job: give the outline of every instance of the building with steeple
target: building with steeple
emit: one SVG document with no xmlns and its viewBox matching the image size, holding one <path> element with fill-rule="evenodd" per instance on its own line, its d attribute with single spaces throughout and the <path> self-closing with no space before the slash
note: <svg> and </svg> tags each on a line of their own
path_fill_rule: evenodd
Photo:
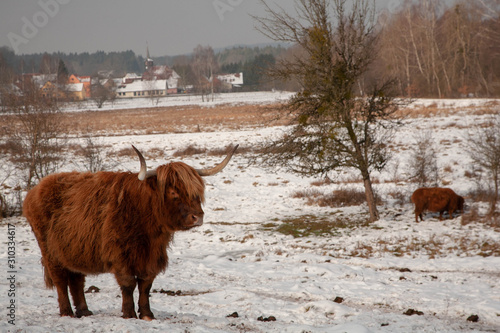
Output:
<svg viewBox="0 0 500 333">
<path fill-rule="evenodd" d="M 155 66 L 150 54 L 149 50 L 149 46 L 147 45 L 145 65 L 145 70 L 142 75 L 142 81 L 149 81 L 166 80 L 167 84 L 167 94 L 176 94 L 178 81 L 180 77 L 174 70 L 169 67 L 165 65 Z"/>
<path fill-rule="evenodd" d="M 150 56 L 149 51 L 149 47 L 147 43 L 147 51 L 145 63 L 145 70 L 147 71 L 154 67 L 154 63 Z"/>
<path fill-rule="evenodd" d="M 153 60 L 150 55 L 149 48 L 147 44 L 146 55 L 146 59 L 144 63 L 145 69 L 141 76 L 129 73 L 116 88 L 117 98 L 127 98 L 150 97 L 156 98 L 178 93 L 178 81 L 180 77 L 174 70 L 165 65 L 155 66 Z"/>
</svg>

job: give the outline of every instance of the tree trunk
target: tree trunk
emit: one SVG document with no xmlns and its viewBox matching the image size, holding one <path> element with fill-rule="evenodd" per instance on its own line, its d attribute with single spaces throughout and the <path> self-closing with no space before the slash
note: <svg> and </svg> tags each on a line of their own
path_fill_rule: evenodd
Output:
<svg viewBox="0 0 500 333">
<path fill-rule="evenodd" d="M 497 171 L 494 171 L 494 177 L 493 175 L 494 185 L 493 197 L 491 200 L 489 212 L 489 215 L 494 216 L 496 210 L 496 206 L 498 201 L 499 193 L 498 184 L 499 180 L 498 173 Z"/>
<path fill-rule="evenodd" d="M 368 177 L 364 179 L 364 185 L 366 198 L 369 210 L 370 216 L 370 221 L 373 222 L 378 220 L 379 218 L 379 214 L 376 205 L 375 196 L 373 191 L 372 184 L 370 177 L 368 175 Z"/>
</svg>

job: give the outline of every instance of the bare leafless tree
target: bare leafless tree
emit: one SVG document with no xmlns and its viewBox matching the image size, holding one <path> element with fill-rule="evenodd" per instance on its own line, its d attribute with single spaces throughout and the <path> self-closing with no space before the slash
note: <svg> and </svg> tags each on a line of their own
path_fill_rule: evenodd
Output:
<svg viewBox="0 0 500 333">
<path fill-rule="evenodd" d="M 485 124 L 475 126 L 470 132 L 468 136 L 468 152 L 475 165 L 481 167 L 486 173 L 486 178 L 491 191 L 493 193 L 490 204 L 490 215 L 495 212 L 497 203 L 499 198 L 500 174 L 500 112 L 494 116 Z"/>
<path fill-rule="evenodd" d="M 398 79 L 402 95 L 438 97 L 490 96 L 498 93 L 500 49 L 500 5 L 498 0 L 482 0 L 478 1 L 458 0 L 451 2 L 441 2 L 430 0 L 404 1 L 399 10 L 394 13 L 385 15 L 380 21 L 385 30 L 381 39 L 383 60 L 379 67 L 388 70 Z"/>
<path fill-rule="evenodd" d="M 25 82 L 21 95 L 11 99 L 10 109 L 15 115 L 16 122 L 6 129 L 10 150 L 13 162 L 17 164 L 22 172 L 25 172 L 26 187 L 31 188 L 36 181 L 57 170 L 61 163 L 61 149 L 65 142 L 64 133 L 61 120 L 62 116 L 54 100 L 43 97 L 36 85 L 30 82 Z"/>
<path fill-rule="evenodd" d="M 95 140 L 90 136 L 85 137 L 86 144 L 83 151 L 84 157 L 84 161 L 86 170 L 90 172 L 96 172 L 104 170 L 104 165 L 103 160 L 101 154 L 102 153 L 100 145 L 96 144 Z"/>
<path fill-rule="evenodd" d="M 212 47 L 208 46 L 204 47 L 199 45 L 194 49 L 193 56 L 192 67 L 195 77 L 195 91 L 201 94 L 203 102 L 206 94 L 207 98 L 207 102 L 209 99 L 208 95 L 214 96 L 214 77 L 218 70 L 218 63 L 213 50 Z"/>
<path fill-rule="evenodd" d="M 436 151 L 434 147 L 434 140 L 430 131 L 427 131 L 417 136 L 415 144 L 412 145 L 408 168 L 409 172 L 409 179 L 412 181 L 417 183 L 419 187 L 437 186 L 438 184 L 439 176 Z"/>
<path fill-rule="evenodd" d="M 91 99 L 95 104 L 98 108 L 102 108 L 103 104 L 109 101 L 113 101 L 115 98 L 115 92 L 110 89 L 106 87 L 101 83 L 101 79 L 97 76 L 92 78 L 91 91 Z"/>
</svg>

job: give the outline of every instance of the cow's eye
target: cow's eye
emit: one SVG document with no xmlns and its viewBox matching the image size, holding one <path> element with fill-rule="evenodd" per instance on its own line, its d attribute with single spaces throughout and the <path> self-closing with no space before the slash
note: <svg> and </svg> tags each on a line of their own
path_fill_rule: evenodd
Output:
<svg viewBox="0 0 500 333">
<path fill-rule="evenodd" d="M 178 199 L 179 197 L 178 193 L 173 189 L 169 189 L 167 193 L 168 197 L 171 199 Z"/>
</svg>

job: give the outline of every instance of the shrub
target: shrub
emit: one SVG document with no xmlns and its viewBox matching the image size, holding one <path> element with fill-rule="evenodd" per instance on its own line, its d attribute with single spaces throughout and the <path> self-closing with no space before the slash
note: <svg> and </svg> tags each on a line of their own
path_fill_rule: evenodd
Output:
<svg viewBox="0 0 500 333">
<path fill-rule="evenodd" d="M 174 157 L 181 157 L 190 156 L 198 154 L 202 154 L 206 152 L 208 150 L 205 148 L 200 148 L 194 145 L 190 145 L 182 149 L 175 151 L 173 154 Z"/>
<path fill-rule="evenodd" d="M 438 174 L 437 159 L 435 150 L 433 146 L 433 140 L 430 132 L 426 132 L 416 139 L 418 140 L 413 147 L 409 163 L 409 170 L 410 180 L 418 183 L 419 187 L 437 186 L 439 176 Z"/>
<path fill-rule="evenodd" d="M 326 194 L 316 189 L 309 189 L 295 192 L 292 195 L 293 198 L 301 198 L 306 199 L 308 205 L 317 205 L 321 207 L 338 207 L 355 206 L 360 205 L 366 202 L 366 196 L 364 191 L 352 188 L 340 188 L 342 189 L 335 190 L 331 193 Z M 382 201 L 376 196 L 377 205 Z"/>
</svg>

